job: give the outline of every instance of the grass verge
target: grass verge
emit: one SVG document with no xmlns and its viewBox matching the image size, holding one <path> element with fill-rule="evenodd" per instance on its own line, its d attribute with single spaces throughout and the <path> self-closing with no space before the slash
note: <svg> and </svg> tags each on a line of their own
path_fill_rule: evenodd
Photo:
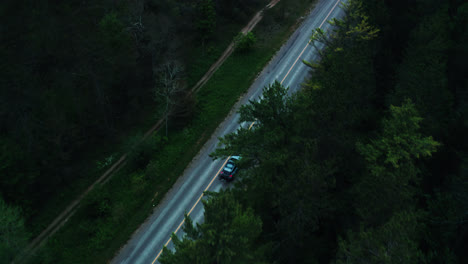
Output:
<svg viewBox="0 0 468 264">
<path fill-rule="evenodd" d="M 292 32 L 291 27 L 295 22 L 291 14 L 304 14 L 304 5 L 310 5 L 310 2 L 294 0 L 300 4 L 293 5 L 296 9 L 288 11 L 289 19 L 282 19 L 281 25 L 276 20 L 277 13 L 269 12 L 254 32 L 259 40 L 254 51 L 247 54 L 234 53 L 202 88 L 197 95 L 197 113 L 191 122 L 182 129 L 172 128 L 167 139 L 159 135 L 155 135 L 142 145 L 141 149 L 136 151 L 137 166 L 128 166 L 119 172 L 106 184 L 95 189 L 85 200 L 76 213 L 57 234 L 53 236 L 31 263 L 101 263 L 109 261 L 116 252 L 152 211 L 153 207 L 158 204 L 165 194 L 172 186 L 188 164 L 208 139 L 221 121 L 223 120 L 239 97 L 248 89 L 253 80 Z M 146 149 L 151 149 L 151 156 L 145 157 Z M 283 18 L 285 10 L 280 10 Z"/>
</svg>

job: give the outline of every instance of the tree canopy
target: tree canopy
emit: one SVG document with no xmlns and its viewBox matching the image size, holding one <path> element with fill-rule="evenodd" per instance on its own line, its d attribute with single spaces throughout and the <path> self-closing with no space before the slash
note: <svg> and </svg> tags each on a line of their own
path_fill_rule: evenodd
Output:
<svg viewBox="0 0 468 264">
<path fill-rule="evenodd" d="M 98 156 L 111 155 L 109 146 L 114 146 L 111 152 L 118 152 L 116 145 L 126 133 L 145 122 L 163 117 L 167 105 L 184 105 L 172 110 L 173 117 L 184 117 L 186 122 L 195 110 L 191 109 L 193 99 L 186 96 L 188 83 L 184 75 L 177 90 L 168 91 L 168 86 L 160 85 L 164 78 L 159 70 L 172 61 L 178 61 L 184 68 L 198 73 L 202 71 L 194 61 L 198 56 L 200 39 L 244 24 L 263 2 L 259 0 L 225 1 L 200 0 L 196 2 L 164 0 L 159 1 L 112 1 L 104 0 L 90 1 L 72 0 L 64 2 L 5 0 L 0 3 L 0 14 L 3 18 L 0 33 L 0 136 L 0 189 L 7 204 L 13 204 L 22 208 L 28 226 L 38 231 L 37 219 L 50 218 L 50 212 L 42 213 L 55 206 L 57 200 L 70 199 L 81 189 L 100 173 L 102 168 L 93 168 Z M 153 100 L 156 93 L 165 99 Z M 211 57 L 203 63 L 209 65 Z M 182 45 L 182 43 L 194 43 L 194 45 Z M 232 35 L 225 38 L 231 41 Z"/>
<path fill-rule="evenodd" d="M 175 253 L 165 247 L 161 257 L 160 262 L 164 264 L 175 263 L 183 264 L 184 263 L 228 263 L 261 263 L 261 251 L 255 248 L 255 243 L 262 229 L 262 223 L 259 217 L 254 214 L 251 208 L 246 209 L 237 201 L 232 193 L 228 191 L 222 191 L 219 193 L 210 193 L 207 200 L 203 200 L 204 210 L 204 222 L 195 226 L 189 216 L 185 214 L 185 221 L 183 229 L 185 236 L 180 240 L 176 234 L 172 234 L 172 239 L 175 249 Z"/>
<path fill-rule="evenodd" d="M 463 246 L 468 241 L 466 207 L 467 179 L 467 112 L 466 59 L 463 63 L 460 57 L 467 59 L 466 46 L 462 44 L 466 37 L 466 4 L 461 1 L 415 1 L 410 9 L 405 1 L 368 1 L 350 0 L 344 6 L 347 16 L 330 22 L 334 26 L 327 32 L 319 29 L 312 32 L 311 43 L 321 53 L 319 62 L 303 62 L 310 67 L 310 75 L 300 92 L 289 96 L 287 88 L 276 82 L 264 88 L 262 100 L 252 101 L 240 108 L 240 122 L 254 123 L 250 129 L 242 128 L 220 139 L 220 147 L 212 155 L 215 159 L 237 153 L 242 156 L 241 170 L 232 192 L 241 205 L 252 208 L 261 219 L 263 227 L 255 248 L 266 244 L 274 249 L 265 255 L 270 263 L 460 263 L 465 259 Z"/>
</svg>

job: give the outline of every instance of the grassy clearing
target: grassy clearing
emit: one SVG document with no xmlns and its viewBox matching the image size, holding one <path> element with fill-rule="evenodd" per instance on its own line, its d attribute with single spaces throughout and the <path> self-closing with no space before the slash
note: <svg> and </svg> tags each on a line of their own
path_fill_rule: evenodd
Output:
<svg viewBox="0 0 468 264">
<path fill-rule="evenodd" d="M 254 51 L 247 54 L 234 53 L 213 76 L 197 95 L 197 113 L 191 122 L 182 129 L 171 128 L 167 140 L 160 135 L 156 135 L 143 144 L 135 154 L 137 161 L 119 172 L 107 184 L 96 189 L 88 196 L 75 215 L 67 223 L 46 245 L 32 263 L 100 263 L 108 261 L 152 211 L 153 206 L 157 205 L 222 120 L 223 120 L 239 97 L 247 90 L 256 76 L 292 32 L 291 27 L 295 22 L 291 15 L 280 24 L 274 21 L 276 13 L 270 11 L 255 32 L 259 41 Z M 294 5 L 296 9 L 289 11 L 289 15 L 295 12 L 304 12 L 304 5 L 311 4 L 294 0 L 301 4 Z M 145 156 L 148 149 L 152 149 L 151 156 Z"/>
</svg>

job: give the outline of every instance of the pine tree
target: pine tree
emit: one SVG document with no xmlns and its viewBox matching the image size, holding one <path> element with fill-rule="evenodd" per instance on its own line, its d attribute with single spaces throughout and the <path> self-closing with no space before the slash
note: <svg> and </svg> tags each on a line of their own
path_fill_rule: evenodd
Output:
<svg viewBox="0 0 468 264">
<path fill-rule="evenodd" d="M 205 211 L 204 214 L 204 222 L 195 226 L 188 215 L 185 216 L 185 223 L 183 229 L 185 233 L 184 237 L 180 239 L 173 233 L 172 238 L 175 248 L 175 253 L 165 248 L 160 260 L 161 264 L 167 264 L 198 263 L 202 264 L 221 263 L 260 263 L 261 257 L 260 252 L 256 250 L 255 242 L 262 230 L 262 223 L 258 216 L 255 216 L 251 208 L 245 209 L 240 203 L 236 201 L 233 195 L 230 191 L 222 191 L 219 193 L 209 193 L 209 198 L 203 201 Z"/>
<path fill-rule="evenodd" d="M 401 107 L 391 106 L 389 117 L 384 119 L 382 123 L 382 132 L 380 136 L 367 144 L 358 143 L 356 147 L 365 160 L 368 170 L 363 177 L 361 182 L 355 187 L 355 193 L 358 198 L 356 206 L 359 213 L 366 223 L 376 224 L 386 220 L 396 211 L 400 211 L 411 206 L 420 180 L 418 167 L 415 163 L 417 159 L 431 156 L 441 144 L 428 137 L 424 137 L 420 131 L 420 125 L 421 119 L 411 101 L 407 100 Z"/>
</svg>

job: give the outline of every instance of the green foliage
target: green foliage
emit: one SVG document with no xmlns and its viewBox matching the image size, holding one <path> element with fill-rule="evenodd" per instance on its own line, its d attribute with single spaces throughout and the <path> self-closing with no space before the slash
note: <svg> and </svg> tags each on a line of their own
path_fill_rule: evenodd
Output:
<svg viewBox="0 0 468 264">
<path fill-rule="evenodd" d="M 288 97 L 288 89 L 282 86 L 278 81 L 263 89 L 263 98 L 259 101 L 252 101 L 247 105 L 241 106 L 239 122 L 256 122 L 252 129 L 239 128 L 235 133 L 229 134 L 220 139 L 220 144 L 225 145 L 224 149 L 217 149 L 212 155 L 216 157 L 228 155 L 230 153 L 239 153 L 243 158 L 242 166 L 248 171 L 246 175 L 238 177 L 238 197 L 257 211 L 266 225 L 267 233 L 273 233 L 274 243 L 281 253 L 274 255 L 282 261 L 286 260 L 300 262 L 321 250 L 310 250 L 306 251 L 315 233 L 328 219 L 333 210 L 333 201 L 327 192 L 335 187 L 334 168 L 333 161 L 317 162 L 317 149 L 316 140 L 303 125 L 298 125 L 300 116 L 308 112 L 302 112 L 298 109 L 311 106 L 301 105 L 302 101 Z"/>
<path fill-rule="evenodd" d="M 453 175 L 445 186 L 439 186 L 435 194 L 427 196 L 429 225 L 431 232 L 425 233 L 425 240 L 430 246 L 426 257 L 433 263 L 438 263 L 442 262 L 449 263 L 457 263 L 457 256 L 463 258 L 462 253 L 465 247 L 462 234 L 467 230 L 468 215 L 465 213 L 468 212 L 468 159 L 465 157 L 462 161 L 460 168 L 459 174 Z"/>
<path fill-rule="evenodd" d="M 160 172 L 160 166 L 158 161 L 156 160 L 151 160 L 146 167 L 145 172 L 145 176 L 149 179 L 156 179 Z"/>
<path fill-rule="evenodd" d="M 372 140 L 370 144 L 357 143 L 357 148 L 359 152 L 364 158 L 369 172 L 363 176 L 362 182 L 357 185 L 355 190 L 358 197 L 358 201 L 357 205 L 359 214 L 366 223 L 377 223 L 389 217 L 394 211 L 398 211 L 409 207 L 412 203 L 412 199 L 416 194 L 416 188 L 419 182 L 419 170 L 415 160 L 424 157 L 429 157 L 436 149 L 440 144 L 432 139 L 432 137 L 423 137 L 420 133 L 420 129 L 419 124 L 421 120 L 413 104 L 408 100 L 405 104 L 400 107 L 391 106 L 390 111 L 390 117 L 386 118 L 382 121 L 382 132 L 378 139 Z"/>
<path fill-rule="evenodd" d="M 437 137 L 448 136 L 449 132 L 439 128 L 447 127 L 453 118 L 452 113 L 450 113 L 454 100 L 453 95 L 450 91 L 447 76 L 447 63 L 448 58 L 447 51 L 450 45 L 448 33 L 449 17 L 445 10 L 443 9 L 436 14 L 422 20 L 420 24 L 411 32 L 408 46 L 406 50 L 406 55 L 398 71 L 397 83 L 395 88 L 388 98 L 388 102 L 395 105 L 403 103 L 408 98 L 412 100 L 420 111 L 424 119 L 423 126 L 427 133 Z"/>
<path fill-rule="evenodd" d="M 201 263 L 251 263 L 260 262 L 261 257 L 254 249 L 254 243 L 261 232 L 262 224 L 260 218 L 255 216 L 251 208 L 244 209 L 240 203 L 236 201 L 232 193 L 228 191 L 221 191 L 220 193 L 210 194 L 208 200 L 203 200 L 204 208 L 204 222 L 195 227 L 189 216 L 185 216 L 184 232 L 187 233 L 181 241 L 174 233 L 172 237 L 175 248 L 175 253 L 165 248 L 159 262 L 164 264 Z"/>
<path fill-rule="evenodd" d="M 33 5 L 24 1 L 5 0 L 0 3 L 0 15 L 12 17 L 2 25 L 10 30 L 0 33 L 0 69 L 0 134 L 1 164 L 8 167 L 0 170 L 0 189 L 8 202 L 12 201 L 23 208 L 28 224 L 36 235 L 56 217 L 60 211 L 100 176 L 100 168 L 109 163 L 104 158 L 115 151 L 116 142 L 124 142 L 129 135 L 146 130 L 155 119 L 154 113 L 165 106 L 152 102 L 151 92 L 154 85 L 153 68 L 158 68 L 161 62 L 176 57 L 189 64 L 195 60 L 206 60 L 199 45 L 180 45 L 184 43 L 196 43 L 198 32 L 195 25 L 197 7 L 190 1 L 146 1 L 143 9 L 140 2 L 118 1 L 98 1 L 91 4 L 82 4 L 78 1 L 63 2 L 52 5 L 45 2 L 37 2 Z M 216 51 L 204 65 L 194 65 L 190 72 L 204 73 L 223 51 L 241 26 L 230 19 L 214 28 L 223 32 L 223 36 L 212 38 Z M 235 5 L 248 18 L 253 12 L 252 6 Z M 216 8 L 222 9 L 228 4 L 219 2 Z M 102 161 L 101 165 L 93 166 L 96 160 Z M 3 153 L 10 153 L 3 161 Z M 201 77 L 198 73 L 196 81 Z"/>
<path fill-rule="evenodd" d="M 101 192 L 107 193 L 109 199 L 110 213 L 105 217 L 92 217 L 87 212 L 88 206 L 81 206 L 75 215 L 69 219 L 63 228 L 48 243 L 40 255 L 35 259 L 34 263 L 90 263 L 105 262 L 113 257 L 115 253 L 139 226 L 153 209 L 161 200 L 196 154 L 231 109 L 238 97 L 248 89 L 252 81 L 280 47 L 284 39 L 290 34 L 289 25 L 281 28 L 272 35 L 265 25 L 256 34 L 262 41 L 256 44 L 262 47 L 259 51 L 245 56 L 235 53 L 227 60 L 215 74 L 200 90 L 197 96 L 197 113 L 189 128 L 183 130 L 171 128 L 171 139 L 160 137 L 161 144 L 155 153 L 155 157 L 147 164 L 145 172 L 146 176 L 142 180 L 140 172 L 134 173 L 125 170 L 121 170 L 103 186 Z M 112 232 L 111 237 L 107 240 L 107 228 L 115 230 L 120 232 Z M 141 180 L 144 182 L 143 186 L 132 184 Z M 267 251 L 270 247 L 263 245 L 261 251 Z M 105 244 L 106 248 L 100 249 L 94 248 L 95 245 L 101 247 Z M 131 142 L 123 150 L 128 150 Z M 155 169 L 156 174 L 149 173 Z M 218 98 L 226 98 L 223 102 Z M 138 135 L 133 141 L 138 141 Z M 99 235 L 102 239 L 94 238 Z M 231 38 L 226 41 L 227 45 Z"/>
<path fill-rule="evenodd" d="M 317 30 L 312 37 L 320 51 L 320 62 L 305 63 L 312 68 L 311 78 L 306 81 L 303 91 L 291 97 L 286 96 L 287 90 L 277 83 L 264 88 L 264 98 L 241 108 L 240 122 L 255 122 L 251 130 L 241 129 L 220 139 L 223 149 L 217 149 L 212 155 L 216 158 L 236 153 L 243 155 L 242 171 L 233 191 L 242 203 L 252 207 L 263 221 L 263 238 L 272 244 L 276 251 L 271 259 L 280 263 L 328 263 L 338 249 L 337 263 L 437 263 L 445 261 L 453 263 L 463 255 L 462 245 L 466 238 L 464 222 L 463 184 L 458 180 L 459 189 L 443 190 L 428 206 L 421 202 L 425 194 L 430 194 L 451 179 L 462 179 L 456 169 L 468 146 L 465 140 L 466 84 L 461 85 L 461 71 L 452 65 L 452 81 L 459 88 L 447 90 L 447 51 L 450 47 L 450 25 L 444 4 L 434 5 L 421 2 L 414 10 L 406 10 L 404 1 L 369 3 L 350 1 L 346 6 L 348 17 L 330 22 L 335 26 L 331 32 Z M 398 69 L 399 52 L 405 44 L 385 41 L 405 40 L 406 29 L 399 35 L 406 20 L 421 22 L 412 33 L 406 55 Z M 400 18 L 397 12 L 414 15 L 415 10 L 422 13 L 420 18 Z M 344 237 L 347 232 L 349 237 L 335 245 L 336 237 Z M 451 33 L 457 40 L 463 33 L 462 27 L 457 27 L 460 34 Z M 459 98 L 457 107 L 452 106 L 454 93 Z M 396 80 L 392 70 L 398 71 L 397 85 L 392 87 Z M 433 30 L 441 33 L 435 37 L 430 37 Z M 382 30 L 376 28 L 372 22 L 379 22 Z M 454 113 L 458 113 L 460 120 L 454 122 Z"/>
<path fill-rule="evenodd" d="M 272 84 L 263 88 L 263 97 L 260 101 L 250 100 L 248 105 L 244 105 L 240 108 L 239 112 L 241 116 L 238 122 L 250 122 L 257 121 L 265 131 L 268 128 L 272 128 L 276 124 L 283 128 L 287 125 L 288 120 L 286 119 L 286 115 L 290 112 L 287 98 L 288 88 L 283 87 L 277 80 Z"/>
<path fill-rule="evenodd" d="M 101 224 L 101 225 L 97 226 L 97 229 L 91 238 L 88 247 L 92 250 L 101 250 L 105 249 L 107 245 L 108 245 L 112 238 L 114 230 L 110 226 Z"/>
<path fill-rule="evenodd" d="M 402 212 L 396 214 L 386 223 L 376 228 L 370 228 L 356 232 L 349 232 L 346 240 L 340 239 L 337 255 L 337 264 L 352 264 L 356 263 L 365 264 L 380 263 L 378 264 L 411 263 L 420 263 L 422 255 L 421 251 L 418 247 L 417 239 L 421 229 L 418 223 L 419 218 L 418 214 L 411 212 Z"/>
<path fill-rule="evenodd" d="M 127 161 L 129 170 L 139 170 L 145 168 L 149 163 L 151 158 L 163 142 L 167 141 L 166 139 L 159 136 L 151 136 L 145 139 L 144 140 L 142 135 L 139 134 L 129 139 L 128 143 L 127 141 L 126 152 L 128 152 Z"/>
<path fill-rule="evenodd" d="M 105 168 L 106 168 L 115 162 L 116 154 L 111 154 L 111 155 L 106 157 L 103 161 L 98 161 L 97 160 L 96 165 L 99 170 Z"/>
<path fill-rule="evenodd" d="M 358 144 L 358 148 L 360 152 L 365 158 L 369 165 L 369 168 L 372 174 L 377 175 L 385 171 L 389 171 L 385 167 L 394 169 L 398 169 L 403 166 L 407 162 L 422 157 L 426 157 L 430 156 L 440 144 L 433 140 L 432 137 L 423 137 L 420 133 L 420 123 L 422 119 L 418 114 L 413 103 L 409 99 L 400 107 L 390 106 L 390 117 L 382 121 L 382 135 L 381 139 L 373 141 L 368 145 Z"/>
<path fill-rule="evenodd" d="M 128 48 L 129 40 L 130 42 L 130 37 L 127 32 L 124 31 L 124 24 L 117 18 L 117 14 L 114 12 L 112 12 L 107 14 L 103 17 L 99 23 L 99 29 L 102 35 L 102 39 L 106 44 L 110 48 L 114 51 L 119 51 Z"/>
<path fill-rule="evenodd" d="M 197 18 L 196 25 L 201 35 L 203 42 L 207 39 L 209 39 L 213 33 L 215 29 L 216 25 L 216 11 L 212 0 L 200 0 L 197 4 Z"/>
<path fill-rule="evenodd" d="M 331 50 L 336 52 L 340 52 L 344 49 L 348 49 L 363 42 L 368 42 L 368 41 L 376 38 L 377 34 L 380 30 L 369 22 L 369 18 L 365 13 L 362 2 L 358 0 L 351 0 L 343 4 L 343 9 L 346 10 L 347 15 L 342 19 L 333 18 L 333 19 L 327 22 L 333 26 L 331 32 L 326 32 L 320 28 L 315 29 L 312 34 L 310 40 L 310 44 L 314 46 L 319 53 L 324 54 L 316 44 L 320 43 L 325 45 L 325 50 Z"/>
<path fill-rule="evenodd" d="M 235 133 L 226 136 L 219 141 L 226 148 L 216 150 L 215 157 L 238 153 L 243 156 L 246 175 L 240 177 L 238 196 L 244 203 L 250 205 L 262 217 L 265 232 L 277 249 L 273 259 L 282 263 L 292 262 L 299 263 L 310 261 L 326 262 L 326 255 L 333 251 L 334 243 L 326 238 L 336 232 L 336 223 L 342 221 L 340 216 L 352 217 L 353 212 L 349 209 L 352 199 L 348 198 L 344 188 L 349 181 L 359 175 L 361 170 L 359 158 L 354 149 L 357 140 L 361 137 L 366 137 L 367 130 L 372 129 L 378 112 L 373 104 L 375 84 L 373 79 L 371 38 L 362 38 L 356 31 L 351 37 L 346 37 L 346 28 L 361 24 L 366 19 L 362 16 L 354 19 L 346 19 L 336 37 L 327 40 L 333 48 L 325 47 L 322 59 L 312 73 L 313 78 L 307 81 L 303 92 L 291 98 L 287 96 L 287 90 L 278 83 L 264 88 L 263 99 L 258 102 L 252 101 L 240 110 L 240 122 L 256 122 L 251 130 L 240 129 Z M 375 33 L 370 27 L 360 33 L 374 37 Z M 350 202 L 337 203 L 334 196 Z"/>
<path fill-rule="evenodd" d="M 27 156 L 24 150 L 22 150 L 20 146 L 8 137 L 0 137 L 0 189 L 5 197 L 11 199 L 15 199 L 18 194 L 27 195 L 27 191 L 31 183 L 37 175 L 35 168 L 26 158 Z M 21 167 L 17 165 L 22 161 L 29 166 Z"/>
<path fill-rule="evenodd" d="M 375 105 L 377 93 L 373 60 L 375 35 L 363 38 L 370 31 L 377 31 L 373 25 L 367 25 L 368 29 L 355 34 L 348 34 L 350 29 L 355 28 L 366 20 L 366 16 L 362 9 L 359 1 L 349 1 L 345 8 L 350 13 L 355 15 L 345 17 L 341 20 L 334 20 L 332 32 L 328 32 L 318 29 L 312 34 L 311 44 L 316 45 L 321 55 L 320 63 L 305 62 L 311 69 L 312 78 L 306 80 L 304 86 L 307 99 L 314 101 L 310 103 L 315 112 L 311 121 L 318 130 L 316 134 L 321 134 L 324 140 L 331 144 L 326 148 L 334 148 L 339 151 L 334 145 L 337 144 L 349 149 L 349 145 L 354 145 L 357 136 L 361 136 L 376 126 L 379 110 Z M 348 131 L 345 135 L 341 131 Z"/>
<path fill-rule="evenodd" d="M 90 218 L 95 219 L 108 217 L 110 215 L 112 206 L 112 200 L 110 199 L 110 195 L 108 191 L 107 191 L 101 187 L 94 190 L 91 193 L 87 198 L 85 202 L 85 206 L 87 207 L 87 213 Z"/>
<path fill-rule="evenodd" d="M 214 157 L 223 157 L 228 156 L 232 153 L 237 153 L 241 154 L 245 163 L 250 163 L 250 165 L 258 163 L 284 163 L 287 157 L 282 155 L 274 155 L 280 152 L 278 148 L 282 149 L 281 146 L 286 146 L 289 141 L 286 128 L 290 126 L 292 120 L 287 117 L 290 112 L 290 107 L 288 103 L 287 93 L 288 89 L 284 87 L 277 81 L 267 87 L 263 87 L 263 99 L 259 101 L 251 100 L 248 105 L 243 105 L 239 111 L 240 114 L 239 123 L 246 122 L 250 125 L 251 122 L 255 122 L 251 129 L 243 128 L 239 128 L 236 133 L 229 134 L 220 139 L 219 145 L 224 145 L 225 148 L 216 150 L 212 155 Z M 260 137 L 263 140 L 259 141 Z"/>
<path fill-rule="evenodd" d="M 256 42 L 256 38 L 254 34 L 251 32 L 249 32 L 245 34 L 241 33 L 239 33 L 234 39 L 235 46 L 237 51 L 242 52 L 247 52 L 251 50 L 254 46 Z"/>
<path fill-rule="evenodd" d="M 246 157 L 233 194 L 241 215 L 253 208 L 249 217 L 241 217 L 235 228 L 248 232 L 248 219 L 262 219 L 262 232 L 253 240 L 262 247 L 272 247 L 270 262 L 285 263 L 329 263 L 337 251 L 337 262 L 418 262 L 422 253 L 426 255 L 422 261 L 433 263 L 464 261 L 466 234 L 466 177 L 467 129 L 466 42 L 466 4 L 461 1 L 416 1 L 409 9 L 407 1 L 380 1 L 349 1 L 347 7 L 348 17 L 330 22 L 336 27 L 330 32 L 317 31 L 312 38 L 324 45 L 319 63 L 307 63 L 312 69 L 312 79 L 306 81 L 303 92 L 290 98 L 279 84 L 265 88 L 265 99 L 242 109 L 243 120 L 257 121 L 252 130 L 243 129 L 222 139 L 226 149 L 216 151 L 215 157 L 238 153 Z M 143 14 L 130 4 L 126 7 L 113 3 L 111 8 L 105 2 L 76 9 L 72 4 L 48 5 L 2 5 L 0 12 L 11 19 L 5 21 L 4 41 L 0 42 L 1 65 L 0 114 L 1 147 L 0 162 L 1 187 L 7 200 L 39 201 L 41 187 L 49 186 L 45 193 L 56 188 L 55 183 L 71 184 L 79 173 L 65 174 L 69 161 L 75 159 L 84 144 L 93 144 L 110 131 L 115 131 L 122 119 L 133 120 L 146 98 L 151 98 L 145 87 L 153 87 L 151 69 L 165 51 L 177 50 L 180 31 L 185 39 L 190 39 L 190 30 L 197 29 L 203 41 L 215 35 L 213 31 L 223 26 L 216 12 L 240 18 L 245 1 L 218 1 L 218 3 L 202 0 L 198 6 L 179 1 L 147 1 Z M 135 168 L 146 168 L 145 173 L 120 173 L 70 221 L 67 228 L 49 243 L 46 263 L 105 262 L 145 217 L 148 208 L 157 203 L 195 153 L 271 55 L 271 48 L 282 41 L 257 34 L 260 48 L 246 56 L 234 54 L 201 91 L 197 99 L 197 112 L 190 130 L 174 131 L 157 161 L 148 162 L 155 150 L 134 151 Z M 211 246 L 218 238 L 232 244 L 232 230 L 209 226 L 206 233 L 187 218 L 187 237 L 179 241 L 180 262 L 196 263 L 199 248 L 203 246 L 200 261 L 224 258 L 244 263 L 259 255 L 256 244 L 241 243 L 247 256 L 231 252 L 237 245 L 217 251 Z M 276 7 L 265 12 L 265 22 L 274 15 L 278 25 L 299 17 L 289 8 L 302 1 L 281 1 Z M 224 202 L 213 207 L 222 214 L 213 214 L 212 221 L 223 221 L 222 216 L 233 216 L 223 210 Z M 192 68 L 208 68 L 211 57 L 203 65 L 193 64 Z M 413 208 L 427 211 L 422 218 Z M 168 10 L 176 16 L 177 23 L 166 14 Z M 337 236 L 346 238 L 337 244 Z M 389 116 L 381 113 L 390 108 Z"/>
<path fill-rule="evenodd" d="M 21 213 L 20 208 L 12 206 L 6 204 L 2 197 L 0 197 L 0 259 L 5 263 L 10 263 L 17 254 L 25 247 L 27 242 L 29 238 L 29 235 L 25 228 L 24 223 L 24 219 Z"/>
</svg>

